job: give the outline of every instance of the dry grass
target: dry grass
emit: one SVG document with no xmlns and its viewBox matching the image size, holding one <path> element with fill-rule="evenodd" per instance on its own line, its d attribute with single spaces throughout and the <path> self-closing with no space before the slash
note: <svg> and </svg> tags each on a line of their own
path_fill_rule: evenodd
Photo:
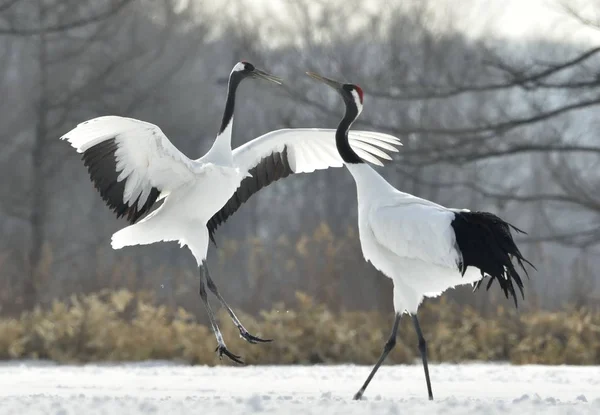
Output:
<svg viewBox="0 0 600 415">
<path fill-rule="evenodd" d="M 288 233 L 271 238 L 218 239 L 218 249 L 212 250 L 208 263 L 212 274 L 226 300 L 256 317 L 262 309 L 278 301 L 291 304 L 296 301 L 294 294 L 298 291 L 305 292 L 319 302 L 327 304 L 331 311 L 339 312 L 345 309 L 388 311 L 392 306 L 391 281 L 364 260 L 356 228 L 351 226 L 332 229 L 324 222 L 295 234 Z M 34 299 L 25 298 L 23 284 L 30 274 L 4 275 L 0 256 L 0 315 L 18 317 L 25 309 L 24 304 L 37 304 L 48 308 L 55 299 L 64 300 L 73 294 L 86 294 L 108 289 L 112 291 L 126 289 L 132 292 L 151 291 L 156 295 L 157 304 L 165 304 L 171 307 L 181 306 L 202 320 L 205 312 L 198 303 L 198 272 L 191 255 L 187 249 L 171 252 L 176 260 L 167 260 L 162 255 L 177 244 L 158 244 L 137 248 L 139 255 L 133 250 L 113 251 L 106 239 L 92 252 L 84 251 L 70 258 L 68 268 L 60 254 L 47 245 L 33 285 L 38 290 Z M 469 286 L 447 291 L 444 296 L 461 304 L 475 307 L 482 314 L 493 313 L 497 306 L 509 304 L 495 284 L 489 292 L 481 290 L 474 294 Z M 526 280 L 526 300 L 519 306 L 537 308 L 538 304 L 534 281 L 542 280 L 547 277 L 541 273 L 533 273 L 532 281 Z M 589 295 L 595 289 L 578 283 L 572 297 L 564 301 L 572 304 L 593 305 Z"/>
<path fill-rule="evenodd" d="M 192 364 L 217 364 L 214 336 L 206 326 L 196 323 L 196 319 L 183 309 L 172 310 L 163 305 L 157 305 L 149 293 L 121 290 L 73 297 L 67 302 L 54 302 L 49 309 L 38 308 L 17 318 L 0 319 L 0 359 L 43 358 L 61 362 L 128 361 L 151 359 L 165 359 L 183 361 Z M 420 318 L 428 343 L 431 360 L 452 362 L 469 360 L 508 361 L 519 364 L 531 363 L 556 364 L 600 364 L 600 313 L 584 309 L 570 309 L 559 312 L 529 312 L 522 314 L 499 307 L 492 316 L 484 318 L 473 309 L 443 300 L 435 303 L 427 303 L 421 308 Z M 296 303 L 291 310 L 280 304 L 256 318 L 240 313 L 239 317 L 252 334 L 275 339 L 273 343 L 262 345 L 251 345 L 240 339 L 236 329 L 224 313 L 220 314 L 220 323 L 229 348 L 251 364 L 291 364 L 352 362 L 371 365 L 377 358 L 390 330 L 393 316 L 376 312 L 333 312 L 305 295 L 298 293 Z M 417 356 L 416 337 L 409 319 L 403 319 L 397 346 L 387 362 L 411 363 Z"/>
</svg>

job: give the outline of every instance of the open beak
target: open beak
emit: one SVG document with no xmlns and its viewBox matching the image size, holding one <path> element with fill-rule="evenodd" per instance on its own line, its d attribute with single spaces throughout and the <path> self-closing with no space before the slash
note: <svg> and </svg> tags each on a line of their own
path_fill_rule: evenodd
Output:
<svg viewBox="0 0 600 415">
<path fill-rule="evenodd" d="M 261 78 L 275 83 L 279 85 L 283 84 L 282 83 L 282 79 L 266 72 L 258 69 L 254 69 L 254 71 L 252 72 L 255 77 Z"/>
<path fill-rule="evenodd" d="M 313 72 L 306 72 L 306 74 L 312 78 L 322 82 L 331 87 L 334 89 L 339 90 L 343 87 L 343 83 L 338 82 L 325 77 L 319 75 Z"/>
</svg>

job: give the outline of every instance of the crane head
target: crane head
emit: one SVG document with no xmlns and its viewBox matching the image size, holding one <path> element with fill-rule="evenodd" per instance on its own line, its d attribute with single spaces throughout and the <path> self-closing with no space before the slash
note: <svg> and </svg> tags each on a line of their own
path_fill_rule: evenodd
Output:
<svg viewBox="0 0 600 415">
<path fill-rule="evenodd" d="M 362 111 L 363 105 L 363 90 L 358 85 L 346 83 L 343 83 L 324 77 L 313 72 L 306 72 L 306 74 L 312 78 L 322 82 L 340 93 L 346 105 L 355 106 L 358 114 Z"/>
<path fill-rule="evenodd" d="M 246 61 L 240 61 L 234 66 L 230 75 L 230 80 L 234 80 L 238 82 L 248 77 L 257 78 L 261 78 L 275 83 L 281 86 L 282 82 L 281 78 L 275 76 L 268 73 L 257 68 L 252 64 Z"/>
</svg>

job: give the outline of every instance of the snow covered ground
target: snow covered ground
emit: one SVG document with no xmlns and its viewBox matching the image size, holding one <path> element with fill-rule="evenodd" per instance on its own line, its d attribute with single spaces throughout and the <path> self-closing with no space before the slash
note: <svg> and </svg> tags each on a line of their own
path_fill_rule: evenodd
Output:
<svg viewBox="0 0 600 415">
<path fill-rule="evenodd" d="M 421 366 L 384 366 L 366 392 L 364 401 L 354 402 L 352 398 L 371 368 L 364 366 L 194 367 L 157 362 L 139 364 L 68 366 L 29 362 L 0 363 L 0 414 L 30 415 L 39 414 L 67 415 L 72 414 L 175 414 L 224 414 L 228 415 L 262 413 L 285 414 L 373 414 L 448 415 L 469 413 L 478 415 L 509 414 L 600 414 L 600 367 L 575 367 L 513 366 L 506 364 L 492 364 L 430 365 L 435 401 L 426 400 L 426 389 Z"/>
</svg>

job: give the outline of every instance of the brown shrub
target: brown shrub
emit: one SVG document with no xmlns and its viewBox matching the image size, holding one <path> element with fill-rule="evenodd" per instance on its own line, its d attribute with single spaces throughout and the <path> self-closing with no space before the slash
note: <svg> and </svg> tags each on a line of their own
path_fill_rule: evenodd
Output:
<svg viewBox="0 0 600 415">
<path fill-rule="evenodd" d="M 173 309 L 157 304 L 149 293 L 120 290 L 71 297 L 68 302 L 55 302 L 47 309 L 37 308 L 16 318 L 0 319 L 0 359 L 31 358 L 51 359 L 59 362 L 132 361 L 151 359 L 166 359 L 198 364 L 217 365 L 214 336 L 206 326 L 197 323 L 192 315 L 181 308 Z M 443 299 L 436 302 L 425 302 L 419 314 L 428 345 L 431 361 L 455 362 L 468 360 L 509 361 L 519 364 L 600 364 L 600 313 L 583 308 L 552 312 L 531 311 L 522 314 L 500 307 L 490 316 L 484 318 L 472 309 Z M 250 364 L 286 364 L 341 363 L 374 364 L 391 329 L 393 315 L 376 312 L 341 311 L 336 313 L 298 292 L 296 305 L 288 310 L 283 303 L 275 305 L 272 310 L 262 312 L 258 319 L 239 312 L 239 316 L 252 334 L 275 339 L 271 344 L 253 345 L 244 342 L 226 314 L 221 312 L 219 318 L 222 331 L 229 348 Z M 402 321 L 396 349 L 389 356 L 388 363 L 410 363 L 418 358 L 417 339 L 409 318 Z"/>
</svg>

